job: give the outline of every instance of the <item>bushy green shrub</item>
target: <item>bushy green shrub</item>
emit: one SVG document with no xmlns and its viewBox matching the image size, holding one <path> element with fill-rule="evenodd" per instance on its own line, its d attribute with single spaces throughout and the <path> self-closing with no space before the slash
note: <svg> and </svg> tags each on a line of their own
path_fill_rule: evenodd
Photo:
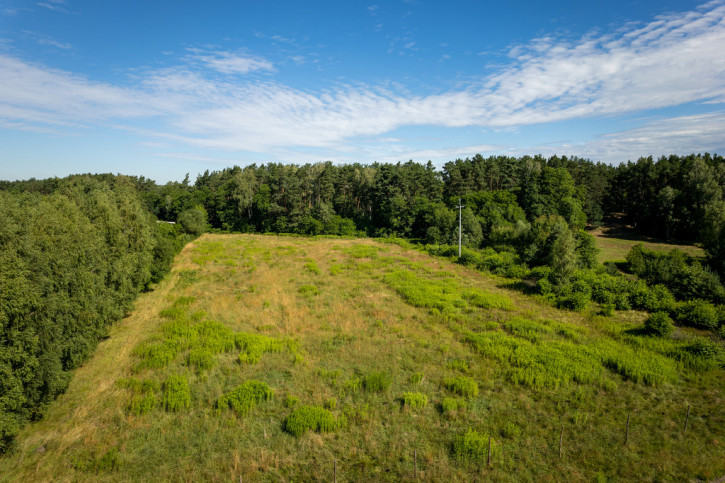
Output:
<svg viewBox="0 0 725 483">
<path fill-rule="evenodd" d="M 178 215 L 177 221 L 185 232 L 195 236 L 199 236 L 206 231 L 208 227 L 207 220 L 207 211 L 201 206 L 197 206 L 197 207 L 186 210 L 182 212 Z"/>
<path fill-rule="evenodd" d="M 644 329 L 650 334 L 659 337 L 668 337 L 674 328 L 673 323 L 669 316 L 664 312 L 655 312 L 648 317 L 644 324 Z"/>
<path fill-rule="evenodd" d="M 428 400 L 427 396 L 421 393 L 417 392 L 404 392 L 401 398 L 403 402 L 403 406 L 413 409 L 419 409 L 424 408 L 428 405 Z"/>
<path fill-rule="evenodd" d="M 334 431 L 342 427 L 346 424 L 346 419 L 344 416 L 336 417 L 326 409 L 319 407 L 306 405 L 293 410 L 291 414 L 287 417 L 284 423 L 284 429 L 290 434 L 296 437 L 302 436 L 305 432 L 309 430 L 317 432 L 327 432 Z"/>
<path fill-rule="evenodd" d="M 219 410 L 228 408 L 232 409 L 241 416 L 246 416 L 255 405 L 266 400 L 271 400 L 274 394 L 273 390 L 265 383 L 259 381 L 251 380 L 245 382 L 230 392 L 221 397 L 217 402 L 217 407 Z"/>
<path fill-rule="evenodd" d="M 165 410 L 174 412 L 190 408 L 191 396 L 189 385 L 186 377 L 182 375 L 173 375 L 167 379 L 163 386 L 163 406 Z"/>
<path fill-rule="evenodd" d="M 479 391 L 478 384 L 472 378 L 465 376 L 457 376 L 459 377 L 445 379 L 443 384 L 446 389 L 455 394 L 465 397 L 474 397 L 478 395 Z"/>
<path fill-rule="evenodd" d="M 717 310 L 713 305 L 706 301 L 702 300 L 691 300 L 680 305 L 675 311 L 675 318 L 679 325 L 683 325 L 702 329 L 717 330 L 719 322 L 719 315 Z"/>
</svg>

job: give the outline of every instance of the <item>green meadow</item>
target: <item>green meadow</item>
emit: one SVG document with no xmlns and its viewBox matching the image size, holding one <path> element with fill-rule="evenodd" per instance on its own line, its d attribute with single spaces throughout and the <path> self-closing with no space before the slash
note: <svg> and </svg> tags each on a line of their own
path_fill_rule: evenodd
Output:
<svg viewBox="0 0 725 483">
<path fill-rule="evenodd" d="M 513 288 L 510 280 L 475 271 L 400 244 L 358 239 L 206 234 L 187 246 L 176 258 L 172 272 L 151 291 L 140 296 L 132 313 L 111 329 L 110 336 L 75 374 L 68 390 L 53 403 L 42 420 L 24 427 L 13 452 L 0 459 L 0 481 L 331 481 L 475 481 L 636 481 L 714 480 L 725 476 L 725 361 L 721 347 L 703 342 L 697 330 L 678 327 L 667 337 L 650 337 L 641 329 L 647 314 L 627 310 L 605 318 L 597 306 L 582 312 L 563 311 Z"/>
</svg>

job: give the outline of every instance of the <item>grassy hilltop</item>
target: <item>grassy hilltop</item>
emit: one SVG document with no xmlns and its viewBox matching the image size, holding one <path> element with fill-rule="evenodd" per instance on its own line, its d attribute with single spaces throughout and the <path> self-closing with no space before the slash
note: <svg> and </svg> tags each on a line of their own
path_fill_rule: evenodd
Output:
<svg viewBox="0 0 725 483">
<path fill-rule="evenodd" d="M 236 235 L 204 235 L 178 255 L 173 271 L 154 291 L 140 296 L 133 314 L 114 327 L 91 359 L 76 371 L 68 391 L 54 403 L 43 420 L 27 426 L 18 437 L 16 451 L 0 459 L 0 480 L 47 481 L 149 480 L 276 481 L 332 480 L 335 464 L 338 481 L 413 480 L 415 476 L 424 481 L 521 480 L 708 480 L 725 476 L 725 372 L 717 355 L 689 329 L 679 329 L 668 339 L 643 336 L 642 315 L 627 311 L 611 317 L 557 310 L 510 288 L 507 282 L 396 244 L 358 240 Z"/>
</svg>

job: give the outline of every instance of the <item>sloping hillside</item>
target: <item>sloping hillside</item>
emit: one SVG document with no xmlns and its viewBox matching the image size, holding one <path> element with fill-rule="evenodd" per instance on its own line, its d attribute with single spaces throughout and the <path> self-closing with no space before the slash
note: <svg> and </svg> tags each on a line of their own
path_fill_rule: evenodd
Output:
<svg viewBox="0 0 725 483">
<path fill-rule="evenodd" d="M 206 235 L 189 246 L 178 256 L 172 274 L 152 292 L 140 296 L 133 314 L 115 327 L 42 421 L 29 425 L 17 439 L 17 450 L 0 459 L 0 479 L 31 481 L 166 480 L 257 481 L 326 480 L 351 481 L 380 480 L 469 481 L 475 478 L 501 480 L 653 480 L 712 479 L 725 476 L 725 373 L 709 348 L 678 329 L 670 339 L 647 338 L 638 331 L 640 316 L 634 312 L 611 317 L 559 311 L 509 288 L 507 280 L 490 277 L 404 247 L 372 241 L 236 235 Z"/>
</svg>

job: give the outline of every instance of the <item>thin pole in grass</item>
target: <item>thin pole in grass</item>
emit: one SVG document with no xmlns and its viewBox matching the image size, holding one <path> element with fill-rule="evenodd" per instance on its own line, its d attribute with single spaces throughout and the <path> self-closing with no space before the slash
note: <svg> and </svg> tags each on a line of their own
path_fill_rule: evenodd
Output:
<svg viewBox="0 0 725 483">
<path fill-rule="evenodd" d="M 333 460 L 333 471 L 334 471 L 333 475 L 334 479 L 333 478 L 334 483 L 336 483 L 337 479 L 336 478 L 337 469 L 336 471 L 336 460 Z"/>
<path fill-rule="evenodd" d="M 489 436 L 488 441 L 488 448 L 487 463 L 487 467 L 490 468 L 491 466 L 491 436 Z"/>
<path fill-rule="evenodd" d="M 562 457 L 563 439 L 564 428 L 563 425 L 560 433 L 559 450 L 559 459 L 563 458 Z"/>
<path fill-rule="evenodd" d="M 691 406 L 692 405 L 688 404 L 686 418 L 684 426 L 683 433 L 686 432 L 688 424 Z"/>
<path fill-rule="evenodd" d="M 417 450 L 414 450 L 414 476 L 417 481 L 418 478 L 417 459 Z"/>
<path fill-rule="evenodd" d="M 628 415 L 626 429 L 624 444 L 625 445 L 626 445 L 628 441 L 628 437 L 630 425 L 630 418 L 631 414 L 628 413 Z"/>
</svg>

